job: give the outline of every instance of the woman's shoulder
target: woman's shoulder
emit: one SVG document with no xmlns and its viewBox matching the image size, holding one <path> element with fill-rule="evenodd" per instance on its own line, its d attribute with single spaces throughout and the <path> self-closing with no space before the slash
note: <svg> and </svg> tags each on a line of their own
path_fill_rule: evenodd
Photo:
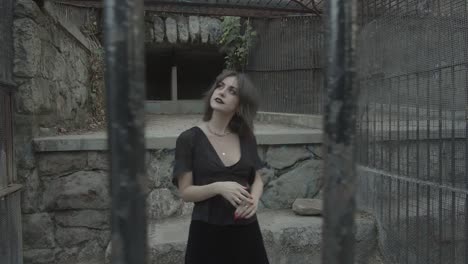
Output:
<svg viewBox="0 0 468 264">
<path fill-rule="evenodd" d="M 179 134 L 178 139 L 179 140 L 188 141 L 186 140 L 192 141 L 195 136 L 196 136 L 198 131 L 196 131 L 200 129 L 200 127 L 198 126 L 194 126 L 185 130 Z"/>
</svg>

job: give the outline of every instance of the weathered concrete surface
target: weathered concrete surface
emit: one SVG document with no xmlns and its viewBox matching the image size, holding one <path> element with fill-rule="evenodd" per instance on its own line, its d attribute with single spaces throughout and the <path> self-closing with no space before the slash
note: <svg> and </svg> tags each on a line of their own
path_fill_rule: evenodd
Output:
<svg viewBox="0 0 468 264">
<path fill-rule="evenodd" d="M 174 148 L 177 136 L 183 131 L 193 126 L 200 124 L 201 120 L 201 115 L 148 115 L 146 122 L 146 148 L 151 149 Z M 261 122 L 259 121 L 255 123 L 255 132 L 258 145 L 310 144 L 321 145 L 322 141 L 322 130 L 275 123 Z M 40 137 L 34 138 L 34 147 L 37 152 L 60 151 L 107 150 L 107 139 L 105 131 L 82 134 L 57 136 L 51 137 Z"/>
<path fill-rule="evenodd" d="M 321 234 L 323 221 L 321 217 L 309 217 L 297 216 L 290 210 L 276 210 L 274 211 L 266 211 L 258 214 L 260 224 L 265 244 L 269 258 L 271 264 L 306 264 L 320 263 L 321 246 L 322 242 Z M 168 219 L 162 222 L 154 222 L 149 225 L 149 235 L 148 239 L 149 253 L 149 263 L 160 264 L 179 264 L 183 262 L 190 220 L 187 216 L 182 218 L 174 218 Z M 355 263 L 370 263 L 369 260 L 374 257 L 376 250 L 377 233 L 375 223 L 373 219 L 364 215 L 358 215 L 356 219 L 356 258 Z M 110 245 L 106 253 L 106 263 L 109 263 Z"/>
<path fill-rule="evenodd" d="M 101 260 L 104 255 L 104 248 L 110 239 L 110 206 L 108 153 L 104 151 L 64 151 L 60 152 L 36 152 L 36 169 L 27 172 L 24 207 L 31 213 L 25 216 L 24 228 L 26 236 L 25 255 L 26 263 L 64 263 L 61 261 L 69 259 L 77 263 Z M 321 186 L 323 161 L 314 153 L 317 144 L 282 145 L 281 147 L 259 144 L 257 152 L 266 165 L 261 174 L 264 180 L 264 195 L 259 205 L 259 211 L 290 208 L 292 201 L 297 198 L 314 197 Z M 146 155 L 147 182 L 145 188 L 147 215 L 150 222 L 161 221 L 165 219 L 190 215 L 193 209 L 193 204 L 183 202 L 171 180 L 172 169 L 174 164 L 174 148 L 148 149 Z M 162 263 L 183 263 L 181 262 L 170 262 L 182 256 L 185 247 L 177 244 L 164 244 L 158 246 L 159 257 Z M 290 235 L 296 236 L 303 231 L 299 231 Z M 176 123 L 181 124 L 179 119 Z"/>
<path fill-rule="evenodd" d="M 316 215 L 321 215 L 323 210 L 323 200 L 319 199 L 305 199 L 299 198 L 294 201 L 292 208 L 295 213 L 299 215 L 309 216 Z"/>
</svg>

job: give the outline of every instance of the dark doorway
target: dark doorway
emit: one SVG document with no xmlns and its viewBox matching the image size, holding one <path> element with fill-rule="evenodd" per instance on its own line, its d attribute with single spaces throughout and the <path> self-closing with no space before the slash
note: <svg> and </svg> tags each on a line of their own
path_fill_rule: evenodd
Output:
<svg viewBox="0 0 468 264">
<path fill-rule="evenodd" d="M 224 55 L 219 52 L 217 47 L 213 46 L 203 46 L 160 46 L 147 48 L 146 64 L 147 66 L 147 100 L 171 100 L 171 91 L 173 83 L 173 75 L 176 79 L 177 91 L 177 100 L 198 100 L 202 98 L 204 93 L 207 91 L 217 75 L 222 71 L 224 64 Z M 175 67 L 175 73 L 173 73 L 173 67 Z"/>
</svg>

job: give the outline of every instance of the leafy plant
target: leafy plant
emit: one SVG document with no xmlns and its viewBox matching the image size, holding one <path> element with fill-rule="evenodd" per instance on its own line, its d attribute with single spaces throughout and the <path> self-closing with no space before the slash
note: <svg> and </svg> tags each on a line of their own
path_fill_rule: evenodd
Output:
<svg viewBox="0 0 468 264">
<path fill-rule="evenodd" d="M 242 20 L 238 17 L 223 17 L 222 24 L 222 34 L 219 42 L 222 52 L 226 53 L 225 60 L 226 68 L 240 71 L 245 69 L 248 62 L 248 58 L 249 52 L 254 43 L 255 38 L 257 34 L 252 27 L 249 20 Z"/>
</svg>

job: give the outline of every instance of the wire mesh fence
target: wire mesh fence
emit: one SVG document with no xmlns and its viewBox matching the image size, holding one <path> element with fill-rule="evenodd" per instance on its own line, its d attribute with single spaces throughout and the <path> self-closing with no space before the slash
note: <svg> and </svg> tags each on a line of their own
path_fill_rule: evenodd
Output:
<svg viewBox="0 0 468 264">
<path fill-rule="evenodd" d="M 322 18 L 315 16 L 297 16 L 284 18 L 266 19 L 253 19 L 253 25 L 258 34 L 254 49 L 250 55 L 247 71 L 255 84 L 261 92 L 261 111 L 274 112 L 308 114 L 323 114 L 324 103 L 324 75 L 323 67 L 324 31 Z"/>
<path fill-rule="evenodd" d="M 387 263 L 468 263 L 468 257 L 468 139 L 467 135 L 468 75 L 468 5 L 466 0 L 404 0 L 376 1 L 364 0 L 359 3 L 360 24 L 357 53 L 360 90 L 359 111 L 357 119 L 357 150 L 359 183 L 358 190 L 358 203 L 360 207 L 375 213 L 378 223 L 381 249 Z"/>
<path fill-rule="evenodd" d="M 13 14 L 14 0 L 2 0 L 0 3 L 0 31 L 2 35 L 0 42 L 1 49 L 0 50 L 0 263 L 7 263 L 22 264 L 21 219 L 20 196 L 19 189 L 22 187 L 16 183 L 15 169 L 13 163 L 13 144 L 12 115 L 11 111 L 12 107 L 12 93 L 15 88 L 13 81 L 13 36 L 12 32 L 13 26 Z"/>
</svg>

